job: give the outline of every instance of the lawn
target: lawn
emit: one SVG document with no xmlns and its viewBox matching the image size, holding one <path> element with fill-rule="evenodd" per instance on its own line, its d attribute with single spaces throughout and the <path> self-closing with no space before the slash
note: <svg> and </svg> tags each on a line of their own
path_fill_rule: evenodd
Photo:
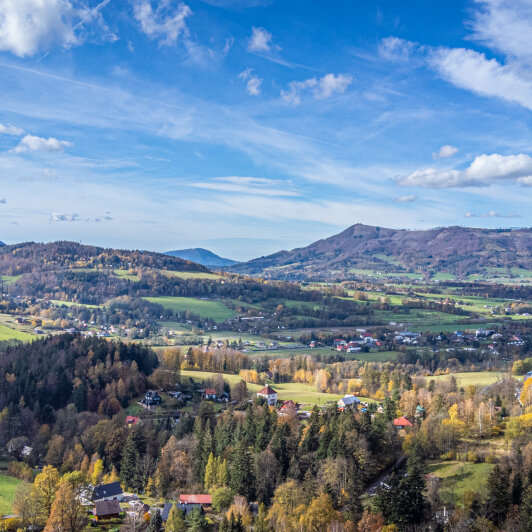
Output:
<svg viewBox="0 0 532 532">
<path fill-rule="evenodd" d="M 449 380 L 452 375 L 456 378 L 458 387 L 465 387 L 469 385 L 487 386 L 496 382 L 502 378 L 503 374 L 499 372 L 459 372 L 451 374 L 435 376 L 427 376 L 426 378 L 431 381 L 433 378 L 436 382 Z"/>
<path fill-rule="evenodd" d="M 236 312 L 228 308 L 220 301 L 204 300 L 187 297 L 178 297 L 165 296 L 161 297 L 145 297 L 144 299 L 150 302 L 162 305 L 165 309 L 177 312 L 188 311 L 201 317 L 207 319 L 211 319 L 217 322 L 225 321 L 236 316 Z"/>
<path fill-rule="evenodd" d="M 4 475 L 0 475 L 0 515 L 10 514 L 12 505 L 15 495 L 16 490 L 19 485 L 21 481 L 15 478 L 8 476 Z"/>
<path fill-rule="evenodd" d="M 0 323 L 0 341 L 8 341 L 13 340 L 26 341 L 30 341 L 35 338 L 32 334 L 19 330 L 12 328 Z"/>
<path fill-rule="evenodd" d="M 440 490 L 440 495 L 443 501 L 448 504 L 454 502 L 459 505 L 463 505 L 463 497 L 465 492 L 470 491 L 484 495 L 488 476 L 494 466 L 493 464 L 483 463 L 476 463 L 452 461 L 436 461 L 428 463 L 428 472 L 432 475 L 436 476 L 442 479 Z"/>
<path fill-rule="evenodd" d="M 316 404 L 321 405 L 331 401 L 335 402 L 343 396 L 340 394 L 330 394 L 317 392 L 315 386 L 301 383 L 280 383 L 271 385 L 278 393 L 279 400 L 287 400 L 291 399 L 301 404 L 312 405 Z M 181 373 L 182 377 L 191 377 L 196 381 L 211 379 L 216 373 L 199 371 L 183 370 Z M 242 380 L 239 375 L 223 374 L 223 378 L 232 386 Z M 248 390 L 254 393 L 260 390 L 264 386 L 262 385 L 247 383 Z M 367 402 L 375 402 L 371 399 L 361 397 L 360 399 Z"/>
<path fill-rule="evenodd" d="M 221 279 L 224 277 L 218 274 L 203 272 L 196 272 L 180 271 L 176 271 L 160 270 L 160 273 L 164 274 L 169 276 L 178 277 L 182 279 L 203 279 L 216 280 Z"/>
</svg>

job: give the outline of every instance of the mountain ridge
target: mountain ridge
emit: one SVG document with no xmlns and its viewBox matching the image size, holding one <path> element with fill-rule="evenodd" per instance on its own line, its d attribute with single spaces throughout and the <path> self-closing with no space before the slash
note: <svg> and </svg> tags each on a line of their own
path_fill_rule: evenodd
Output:
<svg viewBox="0 0 532 532">
<path fill-rule="evenodd" d="M 207 267 L 228 267 L 240 263 L 237 261 L 222 257 L 204 248 L 188 248 L 186 249 L 176 250 L 165 252 L 166 255 L 180 258 L 184 260 L 188 260 Z"/>
<path fill-rule="evenodd" d="M 329 279 L 339 277 L 351 278 L 357 275 L 356 270 L 368 270 L 394 274 L 411 274 L 416 273 L 426 276 L 444 272 L 459 278 L 500 268 L 513 268 L 532 269 L 532 230 L 528 228 L 518 229 L 489 229 L 454 226 L 422 230 L 393 229 L 361 224 L 356 224 L 333 236 L 315 241 L 310 246 L 281 251 L 227 268 L 233 272 L 279 279 L 299 279 L 318 278 Z"/>
</svg>

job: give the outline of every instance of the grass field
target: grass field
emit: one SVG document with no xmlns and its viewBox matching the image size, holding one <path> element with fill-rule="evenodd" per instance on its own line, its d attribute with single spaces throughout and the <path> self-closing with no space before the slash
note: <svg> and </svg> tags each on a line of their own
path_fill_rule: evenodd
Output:
<svg viewBox="0 0 532 532">
<path fill-rule="evenodd" d="M 432 376 L 426 377 L 429 381 L 433 379 L 437 382 L 449 380 L 452 374 L 456 378 L 458 387 L 465 387 L 469 385 L 487 386 L 496 382 L 502 378 L 503 374 L 499 372 L 458 372 L 447 375 Z"/>
<path fill-rule="evenodd" d="M 21 341 L 29 341 L 35 338 L 35 336 L 29 333 L 9 327 L 1 323 L 0 324 L 0 341 L 18 340 Z"/>
<path fill-rule="evenodd" d="M 228 308 L 220 301 L 203 300 L 186 297 L 176 297 L 165 296 L 161 297 L 145 297 L 146 300 L 161 305 L 166 309 L 176 312 L 189 311 L 194 314 L 198 315 L 203 318 L 212 319 L 218 322 L 233 318 L 237 315 L 234 311 Z"/>
<path fill-rule="evenodd" d="M 177 277 L 184 279 L 207 279 L 214 280 L 221 279 L 224 277 L 217 274 L 202 272 L 184 272 L 176 271 L 160 270 L 160 273 L 170 276 Z"/>
<path fill-rule="evenodd" d="M 442 479 L 442 481 L 439 493 L 443 501 L 448 504 L 453 502 L 462 506 L 464 493 L 470 490 L 485 496 L 486 485 L 488 476 L 494 466 L 493 464 L 483 463 L 475 463 L 452 461 L 435 461 L 429 463 L 428 468 L 429 473 Z"/>
<path fill-rule="evenodd" d="M 10 513 L 16 490 L 19 485 L 21 481 L 15 478 L 8 476 L 4 475 L 0 475 L 0 515 L 4 515 Z"/>
<path fill-rule="evenodd" d="M 132 273 L 128 270 L 114 269 L 113 272 L 114 275 L 123 279 L 129 280 L 133 282 L 138 282 L 140 279 L 138 275 Z"/>
<path fill-rule="evenodd" d="M 323 405 L 331 401 L 336 402 L 342 395 L 335 394 L 319 393 L 313 385 L 298 383 L 282 383 L 270 385 L 278 392 L 279 400 L 287 400 L 291 399 L 301 404 L 314 405 L 314 404 Z M 190 377 L 198 381 L 211 379 L 216 373 L 197 371 L 183 370 L 181 373 L 182 377 Z M 238 375 L 224 374 L 223 377 L 231 386 L 243 380 Z M 264 385 L 252 384 L 248 383 L 247 386 L 250 392 L 255 393 L 261 389 Z M 374 400 L 366 398 L 359 398 L 367 402 L 374 402 Z"/>
<path fill-rule="evenodd" d="M 22 275 L 8 276 L 10 275 L 0 275 L 0 279 L 7 285 L 11 284 L 17 281 Z"/>
<path fill-rule="evenodd" d="M 365 269 L 359 269 L 353 268 L 348 271 L 355 275 L 359 275 L 364 276 L 382 278 L 400 278 L 419 279 L 423 279 L 422 274 L 404 272 L 404 273 L 383 272 Z"/>
<path fill-rule="evenodd" d="M 100 306 L 91 304 L 85 304 L 77 302 L 66 301 L 58 300 L 50 300 L 50 302 L 57 306 L 63 306 L 63 305 L 68 307 L 75 306 L 80 306 L 90 308 L 97 308 Z"/>
</svg>

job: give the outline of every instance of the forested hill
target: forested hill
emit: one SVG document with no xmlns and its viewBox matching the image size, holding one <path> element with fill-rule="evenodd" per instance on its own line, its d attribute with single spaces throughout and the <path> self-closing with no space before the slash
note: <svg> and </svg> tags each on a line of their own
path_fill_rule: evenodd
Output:
<svg viewBox="0 0 532 532">
<path fill-rule="evenodd" d="M 426 275 L 446 272 L 462 279 L 472 274 L 482 274 L 496 269 L 513 268 L 532 269 L 532 229 L 499 229 L 495 230 L 459 227 L 452 227 L 415 231 L 388 229 L 357 224 L 336 235 L 316 242 L 306 247 L 277 253 L 227 268 L 235 272 L 284 279 L 327 278 L 342 276 L 347 277 L 358 270 L 395 273 L 419 273 Z"/>
<path fill-rule="evenodd" d="M 189 249 L 175 250 L 166 252 L 167 255 L 177 257 L 210 267 L 222 267 L 231 266 L 239 262 L 222 257 L 204 248 L 191 248 Z"/>
<path fill-rule="evenodd" d="M 207 268 L 195 263 L 160 253 L 145 251 L 133 251 L 112 249 L 80 244 L 66 241 L 60 241 L 49 243 L 38 243 L 32 242 L 3 246 L 0 252 L 0 273 L 11 275 L 17 275 L 37 270 L 50 270 L 60 268 L 145 268 L 175 271 L 209 272 Z"/>
</svg>

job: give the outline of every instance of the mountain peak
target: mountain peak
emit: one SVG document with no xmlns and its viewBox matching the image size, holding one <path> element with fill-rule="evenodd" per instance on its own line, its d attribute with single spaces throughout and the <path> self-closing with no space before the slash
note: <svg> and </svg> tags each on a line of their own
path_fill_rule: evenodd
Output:
<svg viewBox="0 0 532 532">
<path fill-rule="evenodd" d="M 209 250 L 202 248 L 189 248 L 187 249 L 175 250 L 166 252 L 165 254 L 198 263 L 204 266 L 213 267 L 223 267 L 232 266 L 239 263 L 236 261 L 221 257 L 217 255 Z"/>
</svg>

